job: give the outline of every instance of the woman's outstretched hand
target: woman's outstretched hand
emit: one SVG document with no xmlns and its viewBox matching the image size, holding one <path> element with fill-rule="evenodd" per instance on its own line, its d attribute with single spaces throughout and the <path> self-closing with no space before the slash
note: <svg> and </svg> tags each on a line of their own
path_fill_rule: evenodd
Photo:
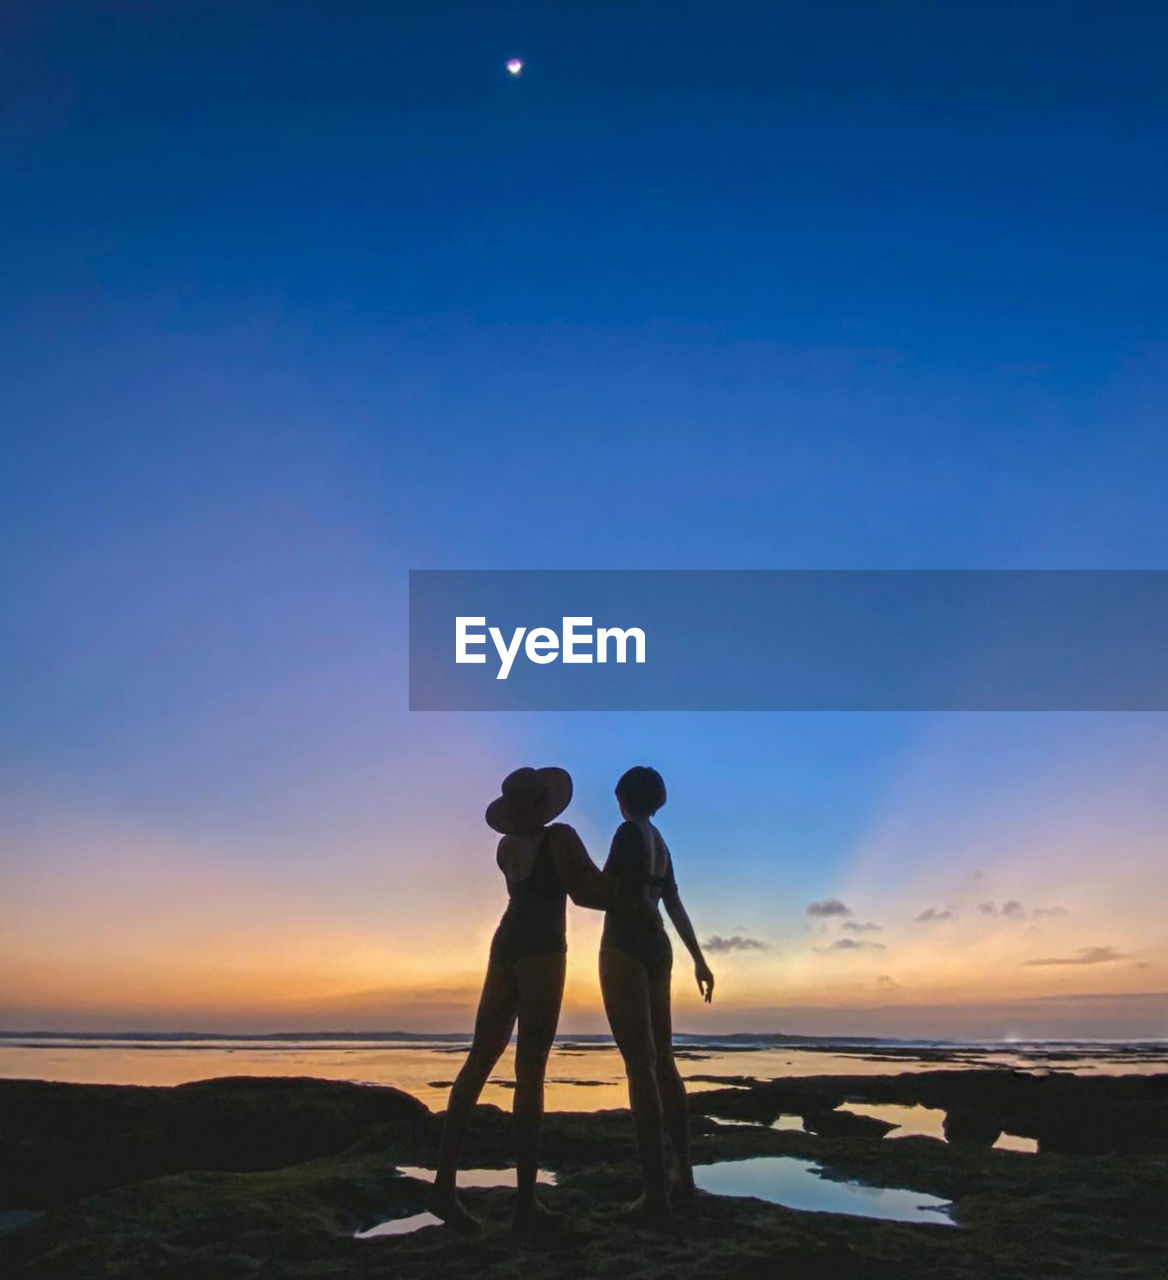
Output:
<svg viewBox="0 0 1168 1280">
<path fill-rule="evenodd" d="M 699 990 L 706 1003 L 711 1003 L 714 986 L 714 975 L 702 957 L 695 962 L 695 975 Z"/>
</svg>

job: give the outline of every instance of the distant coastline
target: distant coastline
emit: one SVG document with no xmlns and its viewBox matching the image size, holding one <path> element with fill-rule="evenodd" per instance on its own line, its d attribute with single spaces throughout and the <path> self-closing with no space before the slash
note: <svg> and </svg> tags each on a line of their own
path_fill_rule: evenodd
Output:
<svg viewBox="0 0 1168 1280">
<path fill-rule="evenodd" d="M 810 1036 L 785 1033 L 736 1032 L 715 1034 L 675 1032 L 677 1042 L 706 1047 L 786 1046 L 803 1049 L 883 1046 L 909 1049 L 986 1048 L 1020 1049 L 1030 1046 L 1097 1047 L 1143 1049 L 1168 1049 L 1168 1037 L 1111 1038 L 1093 1037 L 976 1038 L 841 1036 Z M 267 1043 L 358 1042 L 420 1044 L 465 1042 L 470 1038 L 470 1031 L 344 1030 L 288 1031 L 269 1032 L 145 1031 L 126 1030 L 110 1032 L 0 1029 L 0 1041 L 22 1041 L 204 1043 L 238 1042 Z M 612 1045 L 611 1035 L 603 1033 L 561 1033 L 556 1037 L 558 1043 Z"/>
</svg>

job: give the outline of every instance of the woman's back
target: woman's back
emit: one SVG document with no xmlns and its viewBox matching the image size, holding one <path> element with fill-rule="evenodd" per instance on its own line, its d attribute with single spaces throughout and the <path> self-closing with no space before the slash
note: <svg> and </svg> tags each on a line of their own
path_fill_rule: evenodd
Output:
<svg viewBox="0 0 1168 1280">
<path fill-rule="evenodd" d="M 655 826 L 647 819 L 636 821 L 626 820 L 616 831 L 604 869 L 618 880 L 623 890 L 641 897 L 645 904 L 646 910 L 611 910 L 606 913 L 601 947 L 615 947 L 638 958 L 655 971 L 671 965 L 671 951 L 658 905 L 663 895 L 676 888 L 670 851 Z"/>
<path fill-rule="evenodd" d="M 669 849 L 655 825 L 647 819 L 626 820 L 616 831 L 604 869 L 614 875 L 625 890 L 641 893 L 655 906 L 667 888 L 674 884 L 672 861 Z"/>
<path fill-rule="evenodd" d="M 492 953 L 508 960 L 566 950 L 566 887 L 557 869 L 551 848 L 556 829 L 553 825 L 528 834 L 504 836 L 498 847 L 497 862 L 506 879 L 509 901 L 492 942 Z"/>
</svg>

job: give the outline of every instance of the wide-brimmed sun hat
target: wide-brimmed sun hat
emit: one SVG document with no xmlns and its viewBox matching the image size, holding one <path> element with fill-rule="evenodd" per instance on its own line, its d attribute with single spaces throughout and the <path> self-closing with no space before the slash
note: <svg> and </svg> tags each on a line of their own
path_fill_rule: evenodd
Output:
<svg viewBox="0 0 1168 1280">
<path fill-rule="evenodd" d="M 536 829 L 555 819 L 570 803 L 573 791 L 572 779 L 566 770 L 555 767 L 536 768 L 524 767 L 514 771 L 503 780 L 500 795 L 486 808 L 486 822 L 493 829 L 503 834 L 517 834 Z"/>
</svg>

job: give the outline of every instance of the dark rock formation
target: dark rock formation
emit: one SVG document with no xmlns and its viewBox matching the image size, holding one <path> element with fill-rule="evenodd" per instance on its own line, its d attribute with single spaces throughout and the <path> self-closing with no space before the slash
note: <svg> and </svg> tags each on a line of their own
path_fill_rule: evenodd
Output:
<svg viewBox="0 0 1168 1280">
<path fill-rule="evenodd" d="M 202 1081 L 171 1088 L 58 1084 L 36 1081 L 0 1081 L 0 1208 L 46 1209 L 109 1187 L 182 1170 L 265 1170 L 339 1152 L 373 1133 L 384 1139 L 395 1131 L 412 1133 L 431 1117 L 425 1105 L 400 1090 L 313 1079 L 239 1077 Z"/>
<path fill-rule="evenodd" d="M 865 1137 L 880 1138 L 895 1128 L 895 1124 L 872 1117 L 857 1114 L 844 1110 L 827 1110 L 807 1113 L 802 1116 L 805 1130 L 809 1133 L 822 1136 L 843 1137 Z"/>
<path fill-rule="evenodd" d="M 157 1162 L 169 1141 L 179 1141 L 166 1163 L 177 1164 L 182 1150 L 207 1158 L 192 1134 L 201 1126 L 216 1137 L 220 1157 L 243 1161 L 249 1132 L 261 1140 L 255 1157 L 358 1139 L 342 1152 L 258 1172 L 193 1170 L 114 1187 L 49 1211 L 0 1223 L 0 1277 L 28 1280 L 465 1280 L 469 1275 L 511 1280 L 705 1280 L 712 1276 L 738 1280 L 1055 1280 L 1162 1280 L 1168 1245 L 1168 1162 L 1156 1154 L 1030 1156 L 912 1137 L 895 1140 L 782 1132 L 759 1125 L 719 1127 L 703 1119 L 705 1109 L 722 1110 L 716 1096 L 694 1094 L 694 1163 L 784 1155 L 815 1163 L 827 1177 L 935 1194 L 953 1203 L 957 1227 L 800 1212 L 756 1199 L 700 1193 L 685 1206 L 677 1233 L 653 1233 L 621 1221 L 618 1210 L 641 1185 L 631 1121 L 626 1111 L 547 1115 L 543 1151 L 557 1184 L 543 1189 L 546 1204 L 566 1215 L 563 1228 L 539 1243 L 517 1240 L 509 1229 L 513 1195 L 506 1189 L 465 1190 L 467 1204 L 486 1224 L 476 1237 L 433 1228 L 402 1237 L 356 1240 L 353 1234 L 388 1218 L 410 1216 L 421 1206 L 427 1184 L 394 1171 L 406 1165 L 433 1168 L 438 1129 L 421 1106 L 395 1091 L 304 1081 L 223 1081 L 188 1089 L 107 1090 L 90 1086 L 50 1086 L 37 1097 L 26 1082 L 0 1086 L 0 1137 L 4 1159 L 14 1148 L 12 1122 L 48 1141 L 64 1174 L 73 1138 L 84 1153 L 100 1138 L 118 1147 L 118 1114 Z M 1153 1134 L 1164 1083 L 1133 1078 L 1072 1082 L 948 1072 L 952 1078 L 890 1077 L 785 1081 L 758 1088 L 761 1108 L 800 1113 L 830 1112 L 839 1101 L 916 1102 L 1013 1117 L 1007 1129 L 1046 1124 L 1051 1134 L 1075 1141 L 1072 1115 L 1106 1117 L 1125 1144 L 1138 1129 Z M 515 1132 L 509 1113 L 483 1106 L 471 1126 L 465 1164 L 498 1167 L 511 1162 Z M 31 1101 L 36 1121 L 21 1118 L 19 1103 Z"/>
<path fill-rule="evenodd" d="M 943 1128 L 946 1140 L 952 1143 L 966 1143 L 987 1148 L 992 1146 L 1002 1134 L 1002 1123 L 991 1114 L 972 1107 L 959 1105 L 953 1107 L 946 1113 Z"/>
<path fill-rule="evenodd" d="M 958 1126 L 970 1135 L 962 1141 L 981 1141 L 996 1122 L 1000 1131 L 1038 1140 L 1040 1151 L 1073 1154 L 1131 1153 L 1168 1154 L 1168 1074 L 1115 1076 L 1042 1075 L 1006 1070 L 977 1069 L 912 1072 L 891 1076 L 828 1076 L 776 1081 L 748 1088 L 728 1088 L 693 1094 L 690 1107 L 695 1113 L 771 1122 L 780 1114 L 823 1115 L 848 1102 L 928 1106 L 951 1113 L 959 1110 Z"/>
</svg>

